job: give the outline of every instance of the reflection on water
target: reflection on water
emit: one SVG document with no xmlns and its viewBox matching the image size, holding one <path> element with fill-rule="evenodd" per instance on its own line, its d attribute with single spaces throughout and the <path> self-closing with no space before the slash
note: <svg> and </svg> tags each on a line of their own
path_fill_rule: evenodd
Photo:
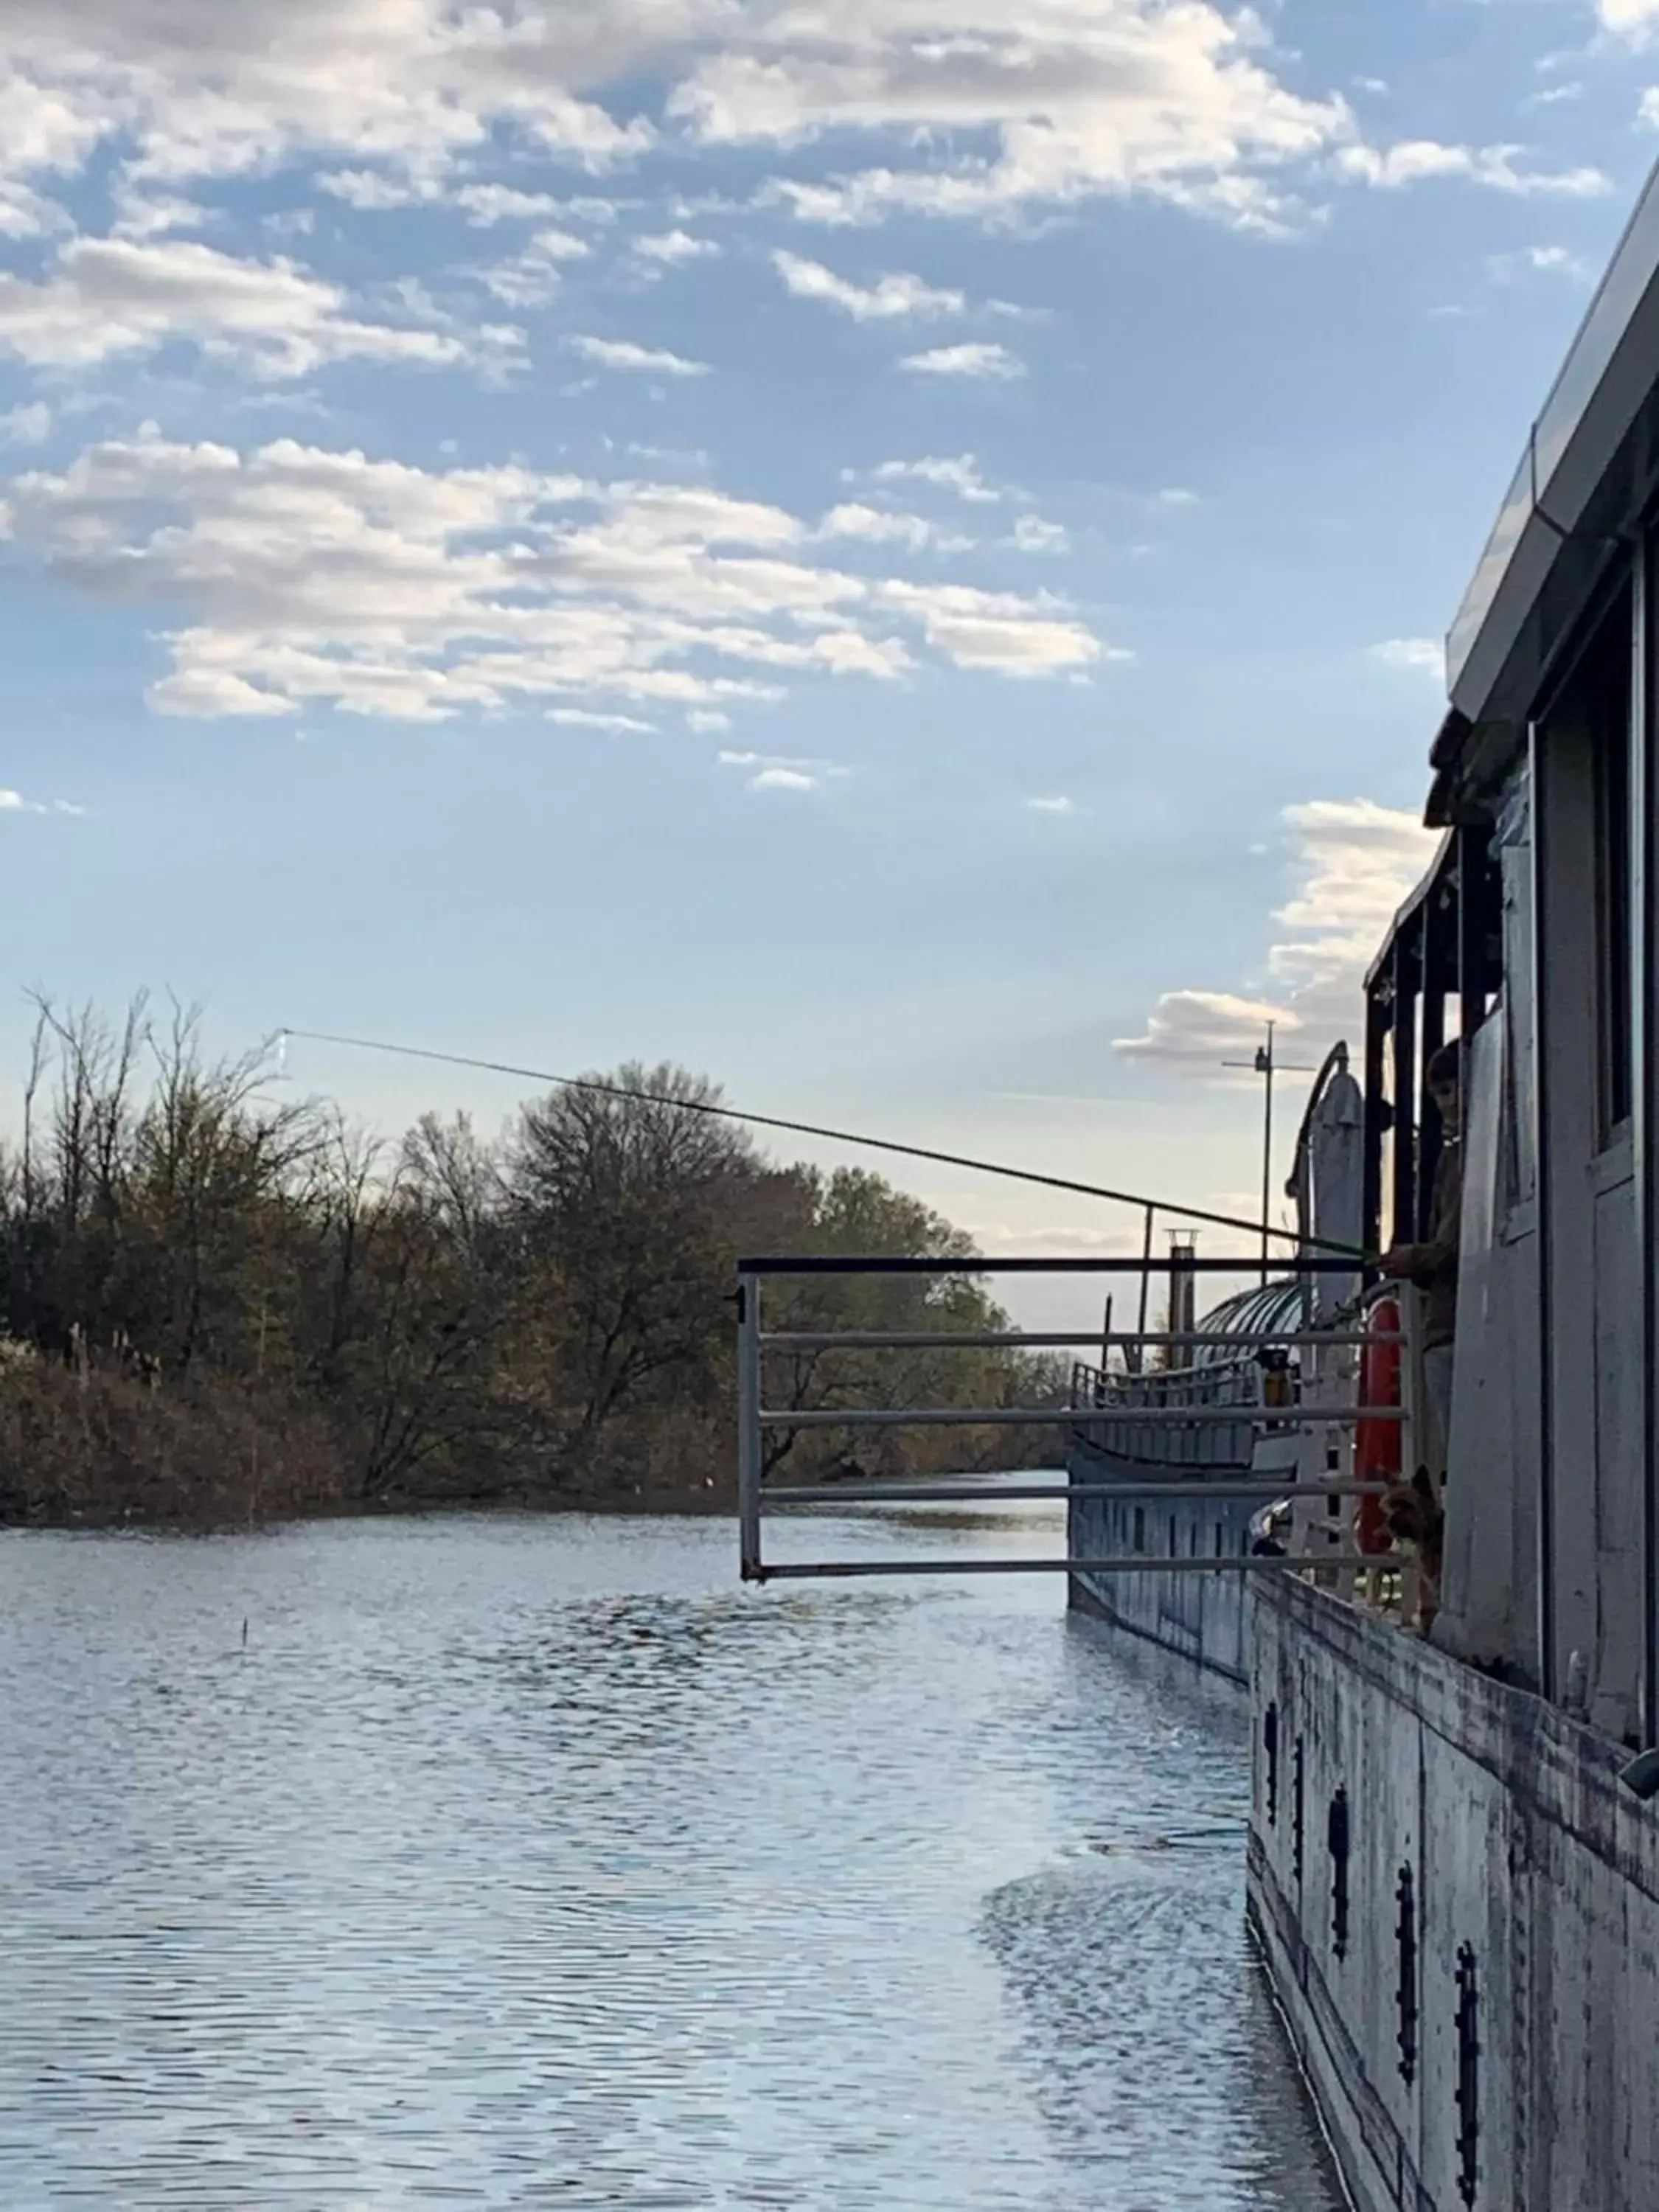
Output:
<svg viewBox="0 0 1659 2212">
<path fill-rule="evenodd" d="M 571 1518 L 343 1524 L 204 1541 L 20 1534 L 0 1540 L 0 2206 L 242 2212 L 444 2206 L 842 2212 L 1331 2212 L 1337 2201 L 1245 1949 L 1239 1916 L 1245 1720 L 1235 1694 L 1064 1614 L 1060 1578 L 738 1589 L 724 1526 Z M 1012 1534 L 917 1515 L 904 1547 L 959 1558 L 1054 1540 L 1040 1510 Z M 793 1551 L 892 1551 L 895 1530 L 820 1519 L 788 1534 Z"/>
</svg>

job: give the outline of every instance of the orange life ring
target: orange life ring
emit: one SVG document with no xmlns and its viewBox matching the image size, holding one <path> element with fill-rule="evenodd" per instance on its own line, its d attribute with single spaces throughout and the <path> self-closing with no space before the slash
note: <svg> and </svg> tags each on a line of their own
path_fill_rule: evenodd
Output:
<svg viewBox="0 0 1659 2212">
<path fill-rule="evenodd" d="M 1401 1314 L 1399 1300 L 1390 1297 L 1379 1301 L 1369 1310 L 1365 1325 L 1375 1339 L 1362 1348 L 1358 1401 L 1362 1407 L 1382 1408 L 1401 1405 Z M 1401 1472 L 1400 1423 L 1375 1418 L 1360 1420 L 1357 1425 L 1354 1455 L 1354 1479 L 1359 1482 L 1398 1481 Z M 1355 1526 L 1359 1549 L 1367 1553 L 1383 1553 L 1392 1549 L 1392 1540 L 1384 1520 L 1382 1498 L 1369 1497 L 1358 1500 Z"/>
</svg>

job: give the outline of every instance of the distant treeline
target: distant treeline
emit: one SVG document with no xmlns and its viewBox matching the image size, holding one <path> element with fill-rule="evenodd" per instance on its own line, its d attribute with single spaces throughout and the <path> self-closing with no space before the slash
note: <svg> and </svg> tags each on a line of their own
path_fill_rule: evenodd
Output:
<svg viewBox="0 0 1659 2212">
<path fill-rule="evenodd" d="M 714 1085 L 679 1067 L 630 1065 L 597 1079 L 649 1096 L 646 1103 L 564 1089 L 526 1105 L 501 1139 L 486 1141 L 466 1118 L 424 1118 L 398 1143 L 362 1133 L 331 1103 L 295 1097 L 263 1058 L 210 1060 L 190 1013 L 158 1019 L 141 1000 L 118 1022 L 42 1003 L 14 1141 L 0 1152 L 0 1521 L 218 1522 L 420 1504 L 730 1504 L 735 1459 L 733 1269 L 742 1251 L 910 1254 L 962 1261 L 944 1278 L 806 1279 L 769 1290 L 770 1327 L 991 1329 L 1007 1325 L 974 1273 L 975 1247 L 939 1215 L 872 1174 L 775 1164 L 734 1124 L 695 1110 L 720 1098 Z M 771 1354 L 767 1396 L 777 1406 L 1051 1403 L 1060 1383 L 1054 1367 L 1016 1352 Z M 775 1431 L 768 1443 L 772 1471 L 901 1473 L 1038 1463 L 1054 1455 L 1054 1431 Z"/>
</svg>

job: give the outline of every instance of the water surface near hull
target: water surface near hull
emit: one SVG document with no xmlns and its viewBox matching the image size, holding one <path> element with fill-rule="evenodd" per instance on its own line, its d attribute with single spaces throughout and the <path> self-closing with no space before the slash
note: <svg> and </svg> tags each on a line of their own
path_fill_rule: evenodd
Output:
<svg viewBox="0 0 1659 2212">
<path fill-rule="evenodd" d="M 1066 1613 L 1055 1580 L 738 1591 L 731 1532 L 717 1525 L 608 1519 L 377 1521 L 206 1540 L 22 1535 L 0 1540 L 0 1802 L 7 1806 L 7 1944 L 0 1954 L 0 2201 L 12 2212 L 73 2203 L 140 2212 L 421 2206 L 775 2207 L 818 2212 L 1332 2212 L 1336 2200 L 1242 1925 L 1248 1749 L 1242 1703 L 1222 1686 Z M 911 1528 L 907 1546 L 1056 1548 L 1053 1512 L 985 1529 Z M 791 1543 L 890 1551 L 893 1528 L 817 1521 Z"/>
</svg>

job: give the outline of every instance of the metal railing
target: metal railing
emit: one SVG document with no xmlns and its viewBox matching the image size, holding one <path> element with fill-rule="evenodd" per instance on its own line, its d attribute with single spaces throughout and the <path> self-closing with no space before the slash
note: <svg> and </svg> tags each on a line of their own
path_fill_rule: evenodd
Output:
<svg viewBox="0 0 1659 2212">
<path fill-rule="evenodd" d="M 969 1573 L 1245 1573 L 1277 1569 L 1376 1569 L 1375 1556 L 1332 1552 L 1310 1558 L 1244 1552 L 1218 1558 L 1134 1553 L 1130 1556 L 768 1562 L 763 1547 L 767 1513 L 823 1506 L 1073 1500 L 1093 1497 L 1168 1502 L 1182 1498 L 1273 1504 L 1302 1498 L 1328 1501 L 1382 1494 L 1383 1486 L 1342 1480 L 1225 1480 L 1192 1484 L 1008 1480 L 865 1480 L 769 1485 L 765 1479 L 767 1437 L 771 1431 L 930 1427 L 1057 1427 L 1075 1431 L 1085 1441 L 1090 1425 L 1105 1419 L 1114 1428 L 1173 1438 L 1227 1426 L 1260 1435 L 1348 1428 L 1362 1419 L 1401 1419 L 1401 1407 L 1291 1402 L 1271 1405 L 1241 1396 L 1247 1361 L 1120 1376 L 1078 1364 L 1069 1403 L 1015 1407 L 769 1407 L 763 1388 L 768 1352 L 1088 1348 L 1133 1352 L 1262 1346 L 1261 1336 L 1158 1332 L 1104 1333 L 904 1329 L 764 1329 L 762 1285 L 775 1278 L 913 1276 L 939 1280 L 974 1274 L 1139 1274 L 1138 1259 L 971 1261 L 818 1255 L 750 1259 L 739 1263 L 738 1296 L 738 1493 L 742 1577 L 746 1581 Z M 1272 1340 L 1274 1349 L 1356 1347 L 1370 1340 L 1360 1335 L 1310 1331 Z M 1186 1261 L 1197 1273 L 1250 1275 L 1260 1261 L 1205 1258 Z M 1353 1273 L 1352 1259 L 1300 1256 L 1297 1271 Z M 1105 1407 L 1094 1402 L 1095 1389 L 1119 1394 Z M 1088 1376 L 1088 1401 L 1079 1404 L 1079 1376 Z M 1218 1401 L 1217 1383 L 1236 1394 Z"/>
</svg>

